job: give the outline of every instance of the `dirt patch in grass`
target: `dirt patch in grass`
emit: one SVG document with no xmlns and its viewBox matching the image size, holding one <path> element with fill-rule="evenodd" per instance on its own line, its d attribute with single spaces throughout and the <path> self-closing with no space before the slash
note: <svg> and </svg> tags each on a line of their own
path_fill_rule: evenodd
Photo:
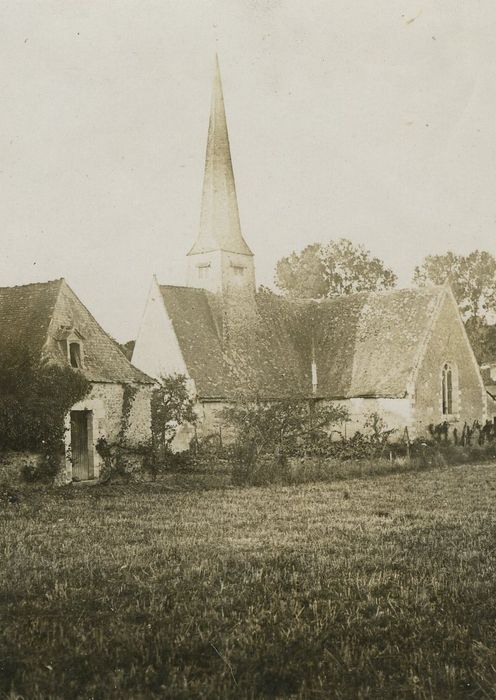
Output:
<svg viewBox="0 0 496 700">
<path fill-rule="evenodd" d="M 216 489 L 209 483 L 196 490 L 187 482 L 34 491 L 15 502 L 1 502 L 0 537 L 3 559 L 0 574 L 0 696 L 31 698 L 254 698 L 263 697 L 330 698 L 431 698 L 494 697 L 496 678 L 496 468 L 491 464 L 288 487 Z"/>
</svg>

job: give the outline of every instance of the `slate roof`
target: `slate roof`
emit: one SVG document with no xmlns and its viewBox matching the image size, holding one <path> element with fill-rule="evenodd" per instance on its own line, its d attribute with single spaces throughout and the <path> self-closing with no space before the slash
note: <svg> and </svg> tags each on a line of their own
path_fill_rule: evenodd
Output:
<svg viewBox="0 0 496 700">
<path fill-rule="evenodd" d="M 318 395 L 348 398 L 355 397 L 399 397 L 405 395 L 409 379 L 414 369 L 419 350 L 429 328 L 429 323 L 444 292 L 444 287 L 428 287 L 417 289 L 407 289 L 378 293 L 363 292 L 319 303 L 314 324 L 315 349 L 318 375 Z"/>
<path fill-rule="evenodd" d="M 445 291 L 443 287 L 431 287 L 376 293 L 365 292 L 322 301 L 290 301 L 269 292 L 258 293 L 256 299 L 256 315 L 242 341 L 235 347 L 222 341 L 222 318 L 214 295 L 201 289 L 183 287 L 161 286 L 164 302 L 178 339 L 188 370 L 196 385 L 199 396 L 206 399 L 227 398 L 242 387 L 240 373 L 233 372 L 233 367 L 245 366 L 246 386 L 270 398 L 299 394 L 312 395 L 311 361 L 315 359 L 318 379 L 317 396 L 324 398 L 382 397 L 401 397 L 405 395 L 421 347 L 429 331 L 431 320 Z"/>
<path fill-rule="evenodd" d="M 212 295 L 201 289 L 177 286 L 160 285 L 160 289 L 167 313 L 171 321 L 190 375 L 194 381 L 199 395 L 207 397 L 222 397 L 230 393 L 226 378 L 227 373 L 222 350 L 219 325 L 221 320 L 216 311 Z"/>
<path fill-rule="evenodd" d="M 240 221 L 229 141 L 223 94 L 218 60 L 217 59 L 213 84 L 204 176 L 202 198 L 199 235 L 188 255 L 221 250 L 251 256 L 253 255 L 241 232 Z"/>
<path fill-rule="evenodd" d="M 7 288 L 0 288 L 0 360 L 8 358 L 10 349 L 17 346 L 30 348 L 36 354 L 44 355 L 62 363 L 68 362 L 63 337 L 67 336 L 67 329 L 72 328 L 82 337 L 84 362 L 82 371 L 90 381 L 99 382 L 132 383 L 153 383 L 152 379 L 132 365 L 120 350 L 118 345 L 100 326 L 63 279 Z"/>
<path fill-rule="evenodd" d="M 21 286 L 0 288 L 0 362 L 7 361 L 11 349 L 19 346 L 24 347 L 29 347 L 36 353 L 41 353 L 46 340 L 50 323 L 58 297 L 62 281 L 61 279 L 43 283 L 37 283 Z"/>
</svg>

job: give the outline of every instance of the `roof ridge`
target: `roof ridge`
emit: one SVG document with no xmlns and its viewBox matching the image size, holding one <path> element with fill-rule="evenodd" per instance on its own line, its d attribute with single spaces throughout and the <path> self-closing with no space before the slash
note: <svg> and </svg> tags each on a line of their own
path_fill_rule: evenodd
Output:
<svg viewBox="0 0 496 700">
<path fill-rule="evenodd" d="M 332 303 L 351 298 L 357 298 L 361 295 L 377 298 L 380 297 L 385 297 L 408 292 L 415 293 L 421 293 L 425 291 L 436 291 L 440 294 L 445 288 L 445 284 L 439 285 L 412 286 L 382 290 L 363 290 L 354 292 L 347 294 L 343 294 L 331 297 L 326 297 L 319 299 L 311 299 L 299 298 L 289 301 L 313 301 L 319 303 L 327 302 Z"/>
<path fill-rule="evenodd" d="M 205 292 L 206 291 L 204 288 L 198 287 L 194 287 L 186 285 L 182 285 L 162 284 L 158 283 L 158 286 L 161 288 L 183 289 L 189 289 L 189 290 Z"/>
<path fill-rule="evenodd" d="M 25 289 L 32 287 L 40 287 L 52 285 L 59 283 L 65 282 L 65 277 L 60 277 L 62 278 L 57 278 L 52 280 L 48 280 L 44 282 L 34 282 L 18 285 L 4 286 L 0 287 L 0 291 L 2 290 Z"/>
</svg>

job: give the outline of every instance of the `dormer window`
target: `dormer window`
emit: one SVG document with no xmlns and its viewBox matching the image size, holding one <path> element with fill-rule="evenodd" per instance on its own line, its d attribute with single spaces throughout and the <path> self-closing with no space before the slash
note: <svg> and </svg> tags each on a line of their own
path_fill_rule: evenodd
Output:
<svg viewBox="0 0 496 700">
<path fill-rule="evenodd" d="M 82 368 L 82 362 L 81 343 L 78 341 L 72 341 L 68 343 L 69 351 L 69 359 L 70 363 L 73 368 L 78 368 L 78 369 Z"/>
<path fill-rule="evenodd" d="M 54 339 L 58 341 L 61 352 L 70 366 L 76 369 L 84 369 L 84 350 L 83 346 L 84 340 L 84 336 L 73 326 L 66 326 L 61 326 L 54 334 Z"/>
</svg>

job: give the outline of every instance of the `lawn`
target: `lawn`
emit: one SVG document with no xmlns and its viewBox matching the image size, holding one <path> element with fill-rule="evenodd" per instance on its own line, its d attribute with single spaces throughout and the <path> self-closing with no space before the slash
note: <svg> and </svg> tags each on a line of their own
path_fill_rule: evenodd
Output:
<svg viewBox="0 0 496 700">
<path fill-rule="evenodd" d="M 3 559 L 0 575 L 0 698 L 122 698 L 496 698 L 496 466 L 485 464 L 288 487 L 221 489 L 195 485 L 195 478 L 178 479 L 174 490 L 162 483 L 124 486 L 71 487 L 39 493 L 24 492 L 17 503 L 1 502 L 0 540 Z"/>
</svg>

